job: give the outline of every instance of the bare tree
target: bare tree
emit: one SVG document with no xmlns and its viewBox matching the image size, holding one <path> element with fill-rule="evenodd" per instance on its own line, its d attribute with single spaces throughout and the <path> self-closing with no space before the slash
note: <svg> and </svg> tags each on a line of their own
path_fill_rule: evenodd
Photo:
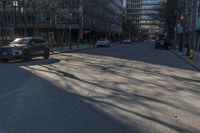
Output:
<svg viewBox="0 0 200 133">
<path fill-rule="evenodd" d="M 166 7 L 166 20 L 168 32 L 169 38 L 173 39 L 174 37 L 174 28 L 176 27 L 176 23 L 177 19 L 176 20 L 177 16 L 176 17 L 177 12 L 176 14 L 177 8 L 178 0 L 167 0 Z"/>
<path fill-rule="evenodd" d="M 128 38 L 126 37 L 132 38 L 134 34 L 138 33 L 139 31 L 139 27 L 132 19 L 128 17 L 124 17 L 123 20 L 123 26 L 122 24 L 123 30 L 124 38 Z"/>
<path fill-rule="evenodd" d="M 7 42 L 7 36 L 5 39 L 6 34 L 7 35 L 6 31 L 7 23 L 7 12 L 6 14 L 7 10 L 7 5 L 8 1 L 6 0 L 1 0 L 0 3 L 1 3 L 2 13 L 2 18 L 1 31 L 2 29 L 1 34 L 1 39 L 3 44 L 5 44 L 6 40 Z"/>
<path fill-rule="evenodd" d="M 166 31 L 167 32 L 170 39 L 173 39 L 174 37 L 174 28 L 176 25 L 176 20 L 177 8 L 178 0 L 169 0 L 165 1 L 161 1 L 159 5 L 161 5 L 156 7 L 155 6 L 155 11 L 156 11 L 158 15 L 155 16 L 157 20 L 158 18 L 160 21 L 165 23 L 165 27 Z"/>
</svg>

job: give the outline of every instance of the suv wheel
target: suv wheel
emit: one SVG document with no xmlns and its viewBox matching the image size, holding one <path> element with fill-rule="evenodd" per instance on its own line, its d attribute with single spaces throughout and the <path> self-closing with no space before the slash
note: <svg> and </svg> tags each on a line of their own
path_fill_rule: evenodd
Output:
<svg viewBox="0 0 200 133">
<path fill-rule="evenodd" d="M 8 62 L 8 59 L 2 59 L 2 62 Z"/>
<path fill-rule="evenodd" d="M 24 51 L 22 54 L 21 61 L 25 62 L 30 60 L 31 59 L 31 55 L 30 55 L 29 51 Z"/>
<path fill-rule="evenodd" d="M 48 59 L 50 55 L 50 52 L 48 48 L 46 48 L 44 52 L 44 56 L 43 54 L 44 59 Z"/>
</svg>

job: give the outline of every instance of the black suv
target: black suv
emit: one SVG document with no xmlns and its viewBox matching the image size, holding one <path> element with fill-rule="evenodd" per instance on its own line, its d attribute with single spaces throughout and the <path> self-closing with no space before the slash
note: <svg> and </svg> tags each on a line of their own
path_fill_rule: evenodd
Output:
<svg viewBox="0 0 200 133">
<path fill-rule="evenodd" d="M 155 45 L 155 49 L 164 49 L 168 50 L 169 48 L 169 43 L 170 45 L 169 39 L 165 38 L 160 38 L 156 41 Z"/>
<path fill-rule="evenodd" d="M 42 56 L 46 59 L 49 58 L 50 52 L 48 44 L 44 39 L 37 37 L 26 37 L 24 38 L 18 38 L 16 39 L 7 46 L 0 47 L 0 60 L 4 61 L 8 62 L 7 61 L 15 59 L 20 59 L 22 61 L 27 61 L 34 57 Z"/>
</svg>

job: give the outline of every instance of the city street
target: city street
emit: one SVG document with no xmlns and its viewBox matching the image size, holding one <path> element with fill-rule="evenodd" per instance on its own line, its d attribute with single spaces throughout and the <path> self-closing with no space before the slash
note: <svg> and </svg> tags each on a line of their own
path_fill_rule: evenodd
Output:
<svg viewBox="0 0 200 133">
<path fill-rule="evenodd" d="M 96 48 L 52 55 L 49 60 L 43 60 L 38 58 L 32 61 L 22 63 L 20 62 L 0 63 L 0 133 L 200 133 L 200 73 L 187 63 L 169 50 L 154 50 L 154 42 L 148 41 L 140 43 L 126 44 L 116 45 L 110 48 Z"/>
</svg>

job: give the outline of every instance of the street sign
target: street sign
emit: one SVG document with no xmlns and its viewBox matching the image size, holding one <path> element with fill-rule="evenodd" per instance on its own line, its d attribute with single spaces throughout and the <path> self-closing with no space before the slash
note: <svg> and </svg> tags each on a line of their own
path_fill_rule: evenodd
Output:
<svg viewBox="0 0 200 133">
<path fill-rule="evenodd" d="M 200 28 L 200 18 L 198 18 L 196 24 L 196 28 Z"/>
</svg>

